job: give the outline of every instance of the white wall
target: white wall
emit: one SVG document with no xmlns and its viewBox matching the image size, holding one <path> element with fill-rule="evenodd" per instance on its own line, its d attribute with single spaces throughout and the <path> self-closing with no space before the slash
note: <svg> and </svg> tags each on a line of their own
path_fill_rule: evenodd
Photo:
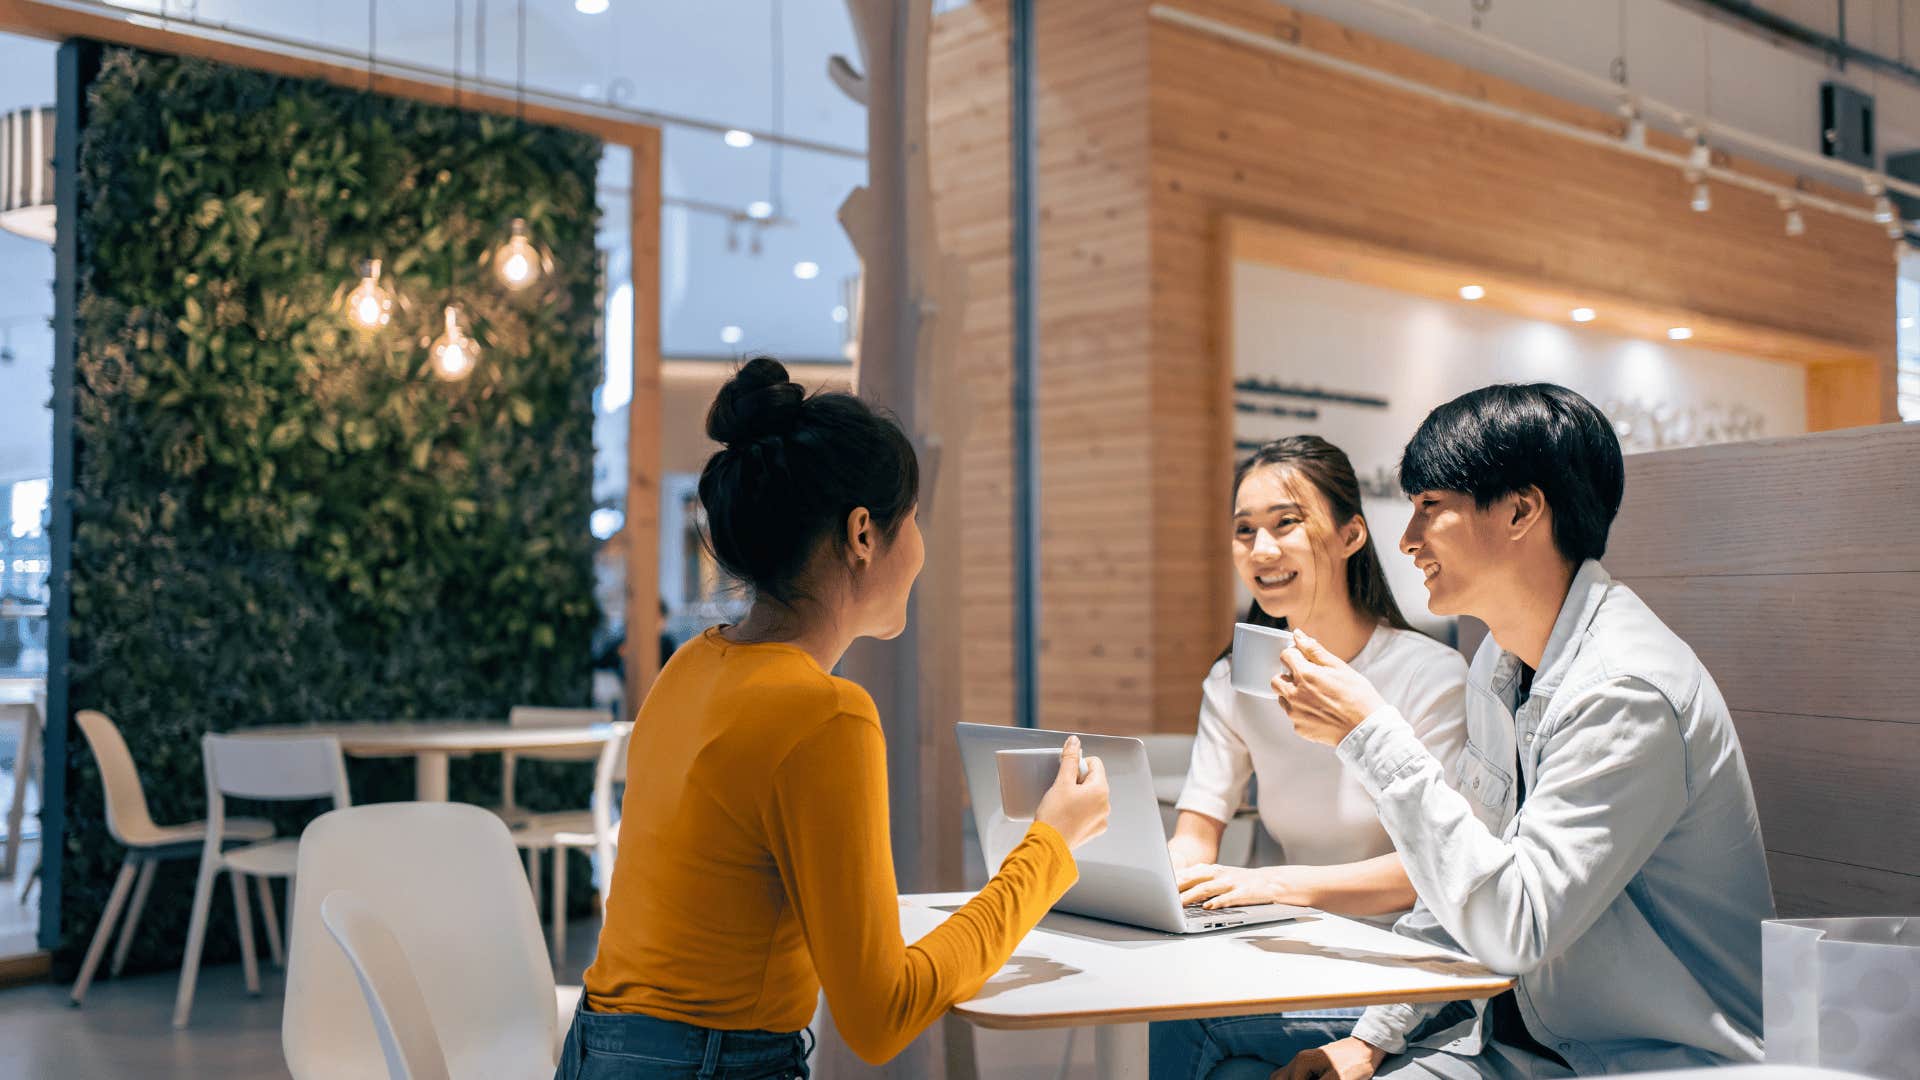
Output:
<svg viewBox="0 0 1920 1080">
<path fill-rule="evenodd" d="M 1805 432 L 1804 374 L 1797 366 L 1702 349 L 1659 344 L 1575 326 L 1530 320 L 1462 301 L 1446 302 L 1244 261 L 1233 267 L 1231 289 L 1235 381 L 1248 378 L 1388 399 L 1385 409 L 1257 394 L 1236 393 L 1239 401 L 1317 410 L 1314 420 L 1236 412 L 1235 439 L 1261 441 L 1288 434 L 1318 434 L 1347 451 L 1364 483 L 1381 493 L 1366 499 L 1366 512 L 1401 605 L 1415 625 L 1423 625 L 1425 590 L 1408 560 L 1392 550 L 1410 514 L 1392 478 L 1403 447 L 1430 409 L 1476 387 L 1499 382 L 1556 382 L 1584 394 L 1616 420 L 1637 425 L 1622 434 L 1626 449 L 1652 449 L 1654 430 L 1646 414 L 1658 415 L 1666 446 L 1725 440 L 1723 432 L 1707 432 L 1699 422 L 1738 418 L 1747 437 L 1792 435 Z"/>
</svg>

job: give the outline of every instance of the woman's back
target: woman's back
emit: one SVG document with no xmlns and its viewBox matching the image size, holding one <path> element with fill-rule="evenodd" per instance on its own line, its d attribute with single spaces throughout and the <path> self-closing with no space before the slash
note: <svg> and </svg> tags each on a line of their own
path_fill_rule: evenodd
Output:
<svg viewBox="0 0 1920 1080">
<path fill-rule="evenodd" d="M 784 840 L 768 819 L 777 787 L 789 791 L 811 778 L 779 774 L 796 747 L 816 739 L 860 742 L 857 729 L 868 724 L 878 738 L 878 716 L 868 695 L 856 684 L 827 675 L 803 650 L 787 644 L 733 644 L 712 629 L 682 648 L 661 674 L 637 719 L 630 746 L 629 777 L 609 908 L 597 958 L 585 977 L 591 1008 L 605 1012 L 637 1012 L 725 1029 L 795 1030 L 809 1022 L 817 1002 L 818 984 L 793 907 L 788 904 L 775 852 Z M 853 740 L 826 728 L 853 727 Z M 820 776 L 819 781 L 836 784 L 852 777 Z"/>
</svg>

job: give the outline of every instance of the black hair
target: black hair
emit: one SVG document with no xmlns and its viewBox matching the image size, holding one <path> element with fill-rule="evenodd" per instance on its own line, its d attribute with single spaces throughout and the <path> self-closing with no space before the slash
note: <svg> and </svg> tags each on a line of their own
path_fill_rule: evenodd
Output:
<svg viewBox="0 0 1920 1080">
<path fill-rule="evenodd" d="M 792 607 L 809 597 L 808 566 L 823 542 L 841 552 L 847 545 L 845 524 L 851 511 L 864 506 L 881 534 L 889 543 L 918 501 L 918 465 L 912 445 L 895 420 L 849 393 L 821 391 L 809 396 L 777 361 L 765 356 L 751 359 L 721 388 L 707 415 L 706 434 L 723 445 L 703 466 L 698 491 L 706 516 L 705 540 L 720 566 L 759 595 Z"/>
<path fill-rule="evenodd" d="M 1237 465 L 1233 480 L 1232 496 L 1237 499 L 1240 486 L 1255 469 L 1270 466 L 1288 467 L 1313 485 L 1328 501 L 1335 530 L 1357 517 L 1364 521 L 1361 486 L 1348 454 L 1319 436 L 1302 435 L 1278 438 L 1263 445 Z M 1345 583 L 1350 602 L 1377 621 L 1398 629 L 1411 629 L 1390 589 L 1369 527 L 1365 544 L 1346 560 Z M 1243 622 L 1287 629 L 1287 619 L 1268 615 L 1255 599 L 1250 605 Z M 1231 656 L 1231 643 L 1219 658 Z"/>
<path fill-rule="evenodd" d="M 1400 487 L 1409 497 L 1426 490 L 1469 494 L 1483 511 L 1499 498 L 1537 486 L 1551 510 L 1553 540 L 1562 557 L 1574 565 L 1604 555 L 1610 527 L 1620 507 L 1624 490 L 1624 465 L 1618 438 L 1606 416 L 1586 398 L 1557 384 L 1495 384 L 1461 396 L 1431 411 L 1405 449 L 1400 466 Z"/>
</svg>

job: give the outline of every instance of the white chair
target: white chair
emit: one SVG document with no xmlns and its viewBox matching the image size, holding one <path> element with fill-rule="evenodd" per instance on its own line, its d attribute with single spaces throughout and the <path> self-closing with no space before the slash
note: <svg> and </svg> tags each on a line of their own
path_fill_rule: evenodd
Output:
<svg viewBox="0 0 1920 1080">
<path fill-rule="evenodd" d="M 135 763 L 117 726 L 105 714 L 92 710 L 81 710 L 75 718 L 91 750 L 101 777 L 109 833 L 128 850 L 71 992 L 72 1003 L 77 1006 L 83 1002 L 123 907 L 126 913 L 110 972 L 119 975 L 138 924 L 159 862 L 200 855 L 208 837 L 207 822 L 198 821 L 164 827 L 153 823 Z M 266 840 L 275 832 L 266 820 L 235 818 L 224 821 L 223 834 L 227 843 Z M 126 904 L 130 887 L 133 893 L 131 905 Z"/>
<path fill-rule="evenodd" d="M 551 1077 L 561 1038 L 554 979 L 519 859 L 505 825 L 486 809 L 458 803 L 386 803 L 332 812 L 317 818 L 302 835 L 297 890 L 290 919 L 290 958 L 281 1035 L 286 1063 L 295 1080 L 388 1076 L 386 1057 L 351 962 L 323 931 L 322 901 L 336 891 L 349 891 L 384 923 L 410 963 L 451 1077 Z"/>
<path fill-rule="evenodd" d="M 591 851 L 603 918 L 610 889 L 612 868 L 618 841 L 619 788 L 626 782 L 627 740 L 631 725 L 616 725 L 622 732 L 596 749 L 597 761 L 590 806 L 588 811 L 534 815 L 512 832 L 515 844 L 526 851 L 530 867 L 538 868 L 540 851 L 551 849 L 550 948 L 555 966 L 566 962 L 567 854 L 570 850 Z M 539 875 L 536 868 L 533 879 L 537 905 Z"/>
<path fill-rule="evenodd" d="M 247 990 L 257 995 L 260 988 L 244 879 L 252 876 L 259 886 L 269 945 L 276 964 L 285 960 L 268 878 L 287 878 L 289 894 L 294 893 L 300 841 L 293 839 L 271 840 L 223 851 L 226 796 L 275 801 L 330 798 L 336 810 L 350 803 L 343 757 L 337 740 L 331 736 L 261 739 L 229 735 L 206 735 L 202 741 L 209 809 L 208 826 L 194 898 L 188 939 L 173 1016 L 174 1028 L 187 1027 L 199 968 L 215 879 L 226 870 L 233 891 Z"/>
<path fill-rule="evenodd" d="M 321 918 L 331 936 L 345 952 L 353 968 L 376 1030 L 390 1080 L 450 1080 L 446 1061 L 423 994 L 402 946 L 378 916 L 351 892 L 336 889 L 321 900 Z"/>
<path fill-rule="evenodd" d="M 1177 822 L 1177 804 L 1188 774 L 1195 736 L 1182 734 L 1148 734 L 1140 737 L 1145 744 L 1150 772 L 1166 835 L 1171 836 Z M 1245 866 L 1251 865 L 1261 829 L 1252 796 L 1252 782 L 1232 820 L 1223 831 L 1216 860 L 1224 864 Z"/>
<path fill-rule="evenodd" d="M 516 799 L 516 782 L 517 762 L 521 759 L 547 761 L 576 762 L 594 760 L 598 748 L 589 746 L 527 751 L 507 751 L 502 753 L 502 802 L 494 811 L 510 825 L 524 824 L 537 815 L 518 806 Z M 569 727 L 609 722 L 613 718 L 607 710 L 595 708 L 572 708 L 519 705 L 510 708 L 508 722 L 510 727 Z"/>
</svg>

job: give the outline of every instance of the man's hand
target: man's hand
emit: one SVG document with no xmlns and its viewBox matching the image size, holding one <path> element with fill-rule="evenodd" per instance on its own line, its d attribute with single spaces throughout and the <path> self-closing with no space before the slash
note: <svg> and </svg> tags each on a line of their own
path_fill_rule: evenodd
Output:
<svg viewBox="0 0 1920 1080">
<path fill-rule="evenodd" d="M 1302 631 L 1294 631 L 1294 645 L 1283 652 L 1280 658 L 1287 670 L 1275 676 L 1271 684 L 1300 736 L 1314 742 L 1334 747 L 1375 711 L 1386 707 L 1386 702 L 1369 681 Z"/>
<path fill-rule="evenodd" d="M 1286 1066 L 1274 1072 L 1269 1080 L 1370 1080 L 1387 1053 L 1359 1039 L 1350 1037 L 1320 1047 L 1302 1051 Z"/>
</svg>

